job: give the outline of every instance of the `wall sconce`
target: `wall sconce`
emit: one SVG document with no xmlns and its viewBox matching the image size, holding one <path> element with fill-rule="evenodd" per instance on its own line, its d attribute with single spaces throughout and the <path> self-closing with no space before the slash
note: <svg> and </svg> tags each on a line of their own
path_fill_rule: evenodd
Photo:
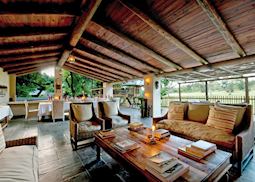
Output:
<svg viewBox="0 0 255 182">
<path fill-rule="evenodd" d="M 69 56 L 67 61 L 70 63 L 74 63 L 75 61 L 75 57 L 71 55 Z"/>
<path fill-rule="evenodd" d="M 148 86 L 150 83 L 150 78 L 146 78 L 145 81 L 145 82 Z"/>
<path fill-rule="evenodd" d="M 150 94 L 151 93 L 145 92 L 144 94 L 145 98 L 149 98 Z"/>
<path fill-rule="evenodd" d="M 54 100 L 60 100 L 60 96 L 56 96 L 55 95 Z"/>
</svg>

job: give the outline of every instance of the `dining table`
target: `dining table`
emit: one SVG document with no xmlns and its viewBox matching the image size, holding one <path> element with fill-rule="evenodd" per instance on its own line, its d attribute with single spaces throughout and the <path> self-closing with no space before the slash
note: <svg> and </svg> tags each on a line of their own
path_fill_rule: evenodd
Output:
<svg viewBox="0 0 255 182">
<path fill-rule="evenodd" d="M 8 121 L 13 117 L 13 114 L 11 109 L 10 106 L 6 105 L 0 105 L 0 121 L 3 121 L 1 122 L 2 128 L 4 128 L 8 125 Z"/>
</svg>

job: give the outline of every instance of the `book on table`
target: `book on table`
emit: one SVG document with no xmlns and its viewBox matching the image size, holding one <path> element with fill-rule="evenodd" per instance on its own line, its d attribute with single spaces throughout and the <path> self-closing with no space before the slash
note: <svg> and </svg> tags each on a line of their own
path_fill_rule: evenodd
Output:
<svg viewBox="0 0 255 182">
<path fill-rule="evenodd" d="M 162 181 L 173 181 L 185 173 L 189 170 L 189 166 L 186 164 L 171 156 L 165 152 L 162 152 L 161 150 L 161 152 L 153 156 L 148 158 L 147 161 L 146 166 L 146 170 Z"/>
<path fill-rule="evenodd" d="M 135 142 L 131 140 L 127 139 L 126 140 L 119 142 L 115 143 L 114 147 L 123 153 L 129 151 L 139 148 L 139 145 Z"/>
<path fill-rule="evenodd" d="M 115 134 L 113 130 L 108 130 L 110 131 L 99 131 L 98 134 L 102 139 L 111 138 L 115 137 Z"/>
<path fill-rule="evenodd" d="M 142 129 L 144 129 L 143 123 L 141 122 L 132 122 L 131 124 L 130 122 L 128 129 L 132 131 L 138 131 Z"/>
<path fill-rule="evenodd" d="M 154 136 L 156 138 L 161 139 L 167 137 L 171 136 L 170 135 L 170 132 L 168 130 L 164 129 L 157 129 L 156 131 L 155 129 Z"/>
</svg>

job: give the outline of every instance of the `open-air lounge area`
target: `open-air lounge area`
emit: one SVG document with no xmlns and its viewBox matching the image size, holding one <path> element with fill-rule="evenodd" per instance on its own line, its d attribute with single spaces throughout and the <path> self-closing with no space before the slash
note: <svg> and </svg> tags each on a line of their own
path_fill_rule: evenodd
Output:
<svg viewBox="0 0 255 182">
<path fill-rule="evenodd" d="M 254 119 L 255 103 L 255 0 L 70 0 L 17 0 L 0 0 L 0 182 L 100 182 L 104 181 L 117 182 L 158 181 L 169 182 L 176 181 L 251 182 L 255 181 L 254 143 L 255 139 Z"/>
</svg>

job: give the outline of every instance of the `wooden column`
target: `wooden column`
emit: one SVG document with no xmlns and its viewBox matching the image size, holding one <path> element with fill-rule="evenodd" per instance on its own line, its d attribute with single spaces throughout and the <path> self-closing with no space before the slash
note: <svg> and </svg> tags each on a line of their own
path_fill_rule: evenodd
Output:
<svg viewBox="0 0 255 182">
<path fill-rule="evenodd" d="M 9 74 L 9 96 L 10 100 L 15 101 L 16 101 L 16 75 L 15 74 L 11 74 L 10 76 Z"/>
<path fill-rule="evenodd" d="M 178 83 L 179 87 L 178 92 L 179 90 L 179 100 L 181 103 L 181 83 Z"/>
<path fill-rule="evenodd" d="M 56 68 L 55 70 L 55 74 L 54 89 L 54 98 L 58 99 L 62 99 L 62 72 L 61 74 L 62 70 L 60 68 Z"/>
<path fill-rule="evenodd" d="M 209 82 L 205 81 L 205 91 L 206 101 L 210 100 L 208 98 L 208 83 Z"/>
<path fill-rule="evenodd" d="M 246 103 L 249 103 L 249 99 L 250 101 L 249 96 L 249 88 L 248 84 L 249 86 L 248 77 L 246 77 L 245 79 L 244 77 L 245 83 L 245 99 Z"/>
</svg>

